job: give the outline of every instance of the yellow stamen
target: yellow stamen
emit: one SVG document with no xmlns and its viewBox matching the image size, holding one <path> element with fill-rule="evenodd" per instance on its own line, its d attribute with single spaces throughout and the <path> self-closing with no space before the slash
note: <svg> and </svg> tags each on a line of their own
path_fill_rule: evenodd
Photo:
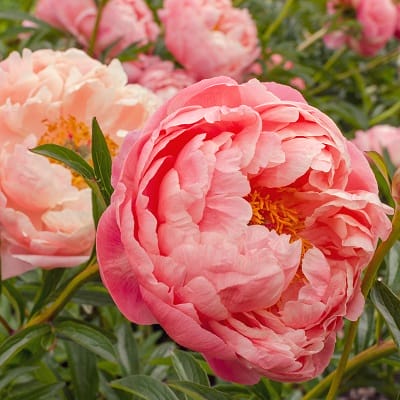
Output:
<svg viewBox="0 0 400 400">
<path fill-rule="evenodd" d="M 253 190 L 247 197 L 246 199 L 250 204 L 252 208 L 253 214 L 249 224 L 252 225 L 265 225 L 268 229 L 272 229 L 281 234 L 289 234 L 291 237 L 291 242 L 300 239 L 302 240 L 302 257 L 306 251 L 312 247 L 312 245 L 308 240 L 301 237 L 300 234 L 304 227 L 304 221 L 296 210 L 286 207 L 283 201 L 278 199 L 271 199 L 269 194 L 262 195 L 258 190 Z"/>
<path fill-rule="evenodd" d="M 57 144 L 70 149 L 78 153 L 90 164 L 92 164 L 91 155 L 91 136 L 89 128 L 84 122 L 78 122 L 74 116 L 70 116 L 67 118 L 61 117 L 55 122 L 51 122 L 45 121 L 45 123 L 47 130 L 40 138 L 38 144 Z M 72 171 L 72 179 L 71 183 L 75 186 L 80 189 L 87 187 L 86 183 L 82 177 L 74 171 Z M 118 149 L 118 145 L 106 135 L 106 142 L 112 156 L 116 154 Z M 53 162 L 58 163 L 56 160 L 50 160 Z"/>
</svg>

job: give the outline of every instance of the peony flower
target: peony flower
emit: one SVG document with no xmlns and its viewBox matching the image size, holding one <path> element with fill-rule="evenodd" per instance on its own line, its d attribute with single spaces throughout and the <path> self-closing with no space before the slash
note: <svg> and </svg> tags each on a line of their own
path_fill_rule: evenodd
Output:
<svg viewBox="0 0 400 400">
<path fill-rule="evenodd" d="M 194 83 L 194 79 L 182 69 L 176 69 L 171 61 L 162 60 L 156 55 L 151 56 L 143 54 L 140 54 L 138 60 L 123 62 L 122 64 L 124 69 L 127 74 L 129 83 L 136 83 L 148 88 L 159 96 L 161 99 L 166 100 L 173 96 L 180 90 Z"/>
<path fill-rule="evenodd" d="M 388 152 L 391 162 L 396 168 L 400 167 L 400 128 L 387 125 L 377 125 L 365 131 L 357 131 L 353 140 L 353 142 L 357 147 L 363 151 L 375 151 L 384 156 L 384 150 Z"/>
<path fill-rule="evenodd" d="M 132 44 L 144 45 L 155 40 L 159 32 L 158 26 L 155 22 L 151 11 L 143 0 L 109 0 L 103 10 L 96 38 L 95 51 L 97 55 L 106 50 L 110 50 L 109 56 L 113 57 Z M 88 47 L 95 24 L 98 11 L 94 0 L 39 0 L 36 6 L 35 16 L 58 28 L 71 33 L 84 47 Z"/>
<path fill-rule="evenodd" d="M 62 165 L 55 163 L 44 157 L 31 153 L 29 149 L 43 143 L 56 143 L 73 149 L 87 158 L 90 153 L 90 123 L 95 116 L 106 134 L 111 153 L 116 154 L 125 132 L 142 126 L 149 115 L 158 105 L 158 97 L 139 85 L 126 85 L 126 77 L 117 59 L 106 66 L 88 56 L 80 50 L 72 49 L 64 52 L 41 50 L 34 52 L 25 49 L 22 54 L 14 53 L 0 63 L 0 225 L 2 271 L 2 279 L 15 276 L 38 266 L 48 268 L 75 266 L 87 260 L 94 242 L 95 232 L 92 219 L 90 190 L 81 178 Z"/>
<path fill-rule="evenodd" d="M 97 251 L 102 279 L 122 313 L 130 320 L 140 324 L 159 323 L 176 343 L 203 354 L 217 375 L 227 380 L 248 384 L 256 383 L 261 375 L 281 381 L 301 381 L 314 378 L 326 367 L 333 352 L 336 332 L 342 327 L 343 316 L 355 321 L 362 311 L 364 301 L 360 289 L 360 274 L 371 258 L 379 237 L 387 238 L 391 225 L 386 215 L 391 209 L 380 202 L 376 182 L 364 156 L 352 143 L 346 140 L 333 122 L 323 113 L 307 104 L 299 92 L 287 86 L 271 83 L 264 84 L 255 79 L 240 85 L 230 78 L 220 77 L 197 83 L 181 91 L 162 106 L 144 127 L 140 137 L 127 136 L 113 166 L 113 194 L 111 204 L 100 220 L 97 236 Z"/>
<path fill-rule="evenodd" d="M 395 32 L 396 22 L 396 9 L 391 0 L 384 0 L 380 1 L 370 0 L 329 0 L 327 4 L 328 14 L 333 15 L 342 12 L 345 14 L 351 12 L 355 12 L 355 18 L 360 25 L 360 32 L 354 33 L 347 26 L 342 30 L 333 31 L 325 36 L 324 41 L 327 47 L 332 48 L 338 48 L 346 44 L 355 51 L 361 55 L 366 56 L 372 56 L 385 46 L 388 41 L 392 38 Z M 346 20 L 340 16 L 338 21 L 342 20 L 345 24 Z"/>
<path fill-rule="evenodd" d="M 163 9 L 159 11 L 159 16 L 164 26 L 165 32 L 165 42 L 166 46 L 176 59 L 196 79 L 208 78 L 220 75 L 226 75 L 241 80 L 243 75 L 260 53 L 257 36 L 257 28 L 247 9 L 239 9 L 233 7 L 230 0 L 165 0 Z"/>
</svg>

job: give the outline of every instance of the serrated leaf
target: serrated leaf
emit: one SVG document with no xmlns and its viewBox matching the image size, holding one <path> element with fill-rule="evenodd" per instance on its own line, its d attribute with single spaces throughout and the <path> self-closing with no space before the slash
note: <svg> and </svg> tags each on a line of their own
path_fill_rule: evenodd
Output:
<svg viewBox="0 0 400 400">
<path fill-rule="evenodd" d="M 178 391 L 186 394 L 190 399 L 197 400 L 229 400 L 230 398 L 223 393 L 215 389 L 202 385 L 193 382 L 181 381 L 173 382 L 168 383 L 168 386 Z"/>
<path fill-rule="evenodd" d="M 14 335 L 9 337 L 1 343 L 0 348 L 0 366 L 4 365 L 10 360 L 19 352 L 33 341 L 38 338 L 42 337 L 51 333 L 50 325 L 37 325 L 25 329 L 19 332 Z"/>
<path fill-rule="evenodd" d="M 172 357 L 173 366 L 179 378 L 184 381 L 188 381 L 197 383 L 205 386 L 209 386 L 209 382 L 207 374 L 201 367 L 200 365 L 194 357 L 186 351 L 178 350 L 178 349 L 173 352 Z"/>
<path fill-rule="evenodd" d="M 380 281 L 376 281 L 374 286 L 371 291 L 371 299 L 375 306 L 381 314 L 385 321 L 389 329 L 398 348 L 400 348 L 400 315 L 399 311 L 400 307 L 400 300 L 384 283 Z"/>
<path fill-rule="evenodd" d="M 138 348 L 137 343 L 134 337 L 130 324 L 128 322 L 124 322 L 120 324 L 116 332 L 117 340 L 116 348 L 121 367 L 125 375 L 132 375 L 139 374 L 139 363 Z"/>
<path fill-rule="evenodd" d="M 115 352 L 111 340 L 104 333 L 94 326 L 75 320 L 63 320 L 65 321 L 55 323 L 54 326 L 56 335 L 62 338 L 68 339 L 82 346 L 100 357 L 112 362 L 116 362 Z"/>
<path fill-rule="evenodd" d="M 105 201 L 108 205 L 110 202 L 110 198 L 113 190 L 111 184 L 111 171 L 112 161 L 109 149 L 106 142 L 104 135 L 95 117 L 92 122 L 92 156 L 94 171 L 96 177 Z"/>
<path fill-rule="evenodd" d="M 71 375 L 74 395 L 74 399 L 79 400 L 96 400 L 99 386 L 99 377 L 97 369 L 96 358 L 95 354 L 94 354 L 85 348 L 73 342 L 66 341 L 65 345 L 68 358 L 68 364 Z"/>
<path fill-rule="evenodd" d="M 24 383 L 23 387 L 15 393 L 11 393 L 7 398 L 7 400 L 53 400 L 60 397 L 54 397 L 63 387 L 66 383 L 60 382 L 52 384 L 40 384 L 34 381 Z"/>
<path fill-rule="evenodd" d="M 79 155 L 72 150 L 59 145 L 53 144 L 44 144 L 29 150 L 36 154 L 42 155 L 54 159 L 63 163 L 73 170 L 81 175 L 89 184 L 95 181 L 95 174 L 93 168 Z"/>
<path fill-rule="evenodd" d="M 136 396 L 141 399 L 148 400 L 179 400 L 172 390 L 165 384 L 156 379 L 149 376 L 143 375 L 132 375 L 127 377 L 111 382 L 112 387 L 132 394 Z"/>
</svg>

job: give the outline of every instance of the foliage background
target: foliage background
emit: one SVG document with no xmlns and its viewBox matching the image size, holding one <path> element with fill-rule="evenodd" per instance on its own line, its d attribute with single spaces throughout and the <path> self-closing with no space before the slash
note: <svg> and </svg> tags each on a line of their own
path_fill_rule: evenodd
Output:
<svg viewBox="0 0 400 400">
<path fill-rule="evenodd" d="M 336 368 L 345 342 L 347 325 L 337 343 L 335 354 L 324 376 L 303 384 L 283 384 L 264 379 L 255 386 L 243 386 L 224 382 L 214 376 L 200 355 L 185 351 L 169 340 L 159 327 L 135 326 L 124 319 L 114 305 L 96 273 L 82 276 L 83 267 L 71 270 L 33 271 L 2 283 L 0 301 L 0 398 L 12 400 L 48 399 L 77 400 L 108 399 L 191 400 L 213 399 L 261 400 L 326 398 L 323 393 L 313 396 L 312 389 Z M 334 51 L 326 49 L 318 33 L 326 20 L 325 1 L 321 0 L 233 0 L 235 6 L 248 8 L 257 24 L 262 49 L 263 71 L 259 79 L 287 83 L 294 77 L 301 77 L 307 85 L 303 93 L 307 100 L 333 118 L 347 137 L 351 138 L 356 130 L 364 130 L 377 124 L 400 126 L 399 43 L 392 40 L 376 57 L 363 58 L 346 49 Z M 373 292 L 374 305 L 369 299 L 358 326 L 353 353 L 358 354 L 368 349 L 370 355 L 379 344 L 391 343 L 392 335 L 398 344 L 400 334 L 398 313 L 400 302 L 397 296 L 400 292 L 399 254 L 400 248 L 397 243 L 386 256 L 379 277 L 387 286 L 377 286 Z M 5 58 L 12 50 L 68 47 L 76 45 L 71 37 L 44 24 L 29 38 L 20 40 L 17 35 L 25 30 L 20 24 L 34 4 L 32 0 L 0 0 L 0 59 Z M 377 357 L 358 363 L 352 373 L 347 375 L 340 388 L 343 394 L 354 388 L 368 387 L 390 399 L 398 399 L 400 394 L 400 358 L 394 345 L 381 350 Z M 267 68 L 267 61 L 272 53 L 278 53 L 294 63 L 294 68 L 289 71 L 280 66 Z M 46 319 L 46 311 L 61 297 L 62 301 L 54 318 Z M 156 51 L 165 58 L 171 58 L 160 39 Z M 150 0 L 149 4 L 155 10 L 162 4 L 162 0 Z M 389 331 L 385 321 L 394 320 Z M 132 51 L 123 57 L 135 56 L 137 52 Z"/>
</svg>

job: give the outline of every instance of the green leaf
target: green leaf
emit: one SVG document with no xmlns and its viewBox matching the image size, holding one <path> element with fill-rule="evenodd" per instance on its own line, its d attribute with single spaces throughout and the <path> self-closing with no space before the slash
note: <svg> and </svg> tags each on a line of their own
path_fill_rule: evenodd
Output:
<svg viewBox="0 0 400 400">
<path fill-rule="evenodd" d="M 181 381 L 171 382 L 167 385 L 175 390 L 186 394 L 190 399 L 197 400 L 229 400 L 230 398 L 223 393 L 215 389 L 202 385 L 193 382 Z"/>
<path fill-rule="evenodd" d="M 7 280 L 2 282 L 2 291 L 12 305 L 17 315 L 18 320 L 20 325 L 23 323 L 25 315 L 25 299 L 18 290 L 16 290 L 9 280 Z M 1 257 L 0 260 L 1 262 Z"/>
<path fill-rule="evenodd" d="M 111 362 L 116 362 L 115 352 L 111 340 L 104 333 L 94 326 L 75 320 L 64 320 L 61 322 L 56 322 L 54 325 L 56 335 L 62 338 L 68 339 L 78 344 L 99 356 Z"/>
<path fill-rule="evenodd" d="M 6 373 L 1 377 L 0 382 L 0 391 L 6 387 L 9 383 L 13 382 L 16 378 L 20 378 L 26 374 L 30 373 L 37 369 L 39 367 L 34 366 L 31 366 L 27 367 L 19 367 L 11 369 L 8 369 Z"/>
<path fill-rule="evenodd" d="M 158 380 L 146 375 L 133 375 L 111 382 L 112 387 L 132 394 L 137 396 L 138 398 L 146 400 L 179 400 L 178 398 L 168 386 Z"/>
<path fill-rule="evenodd" d="M 116 347 L 118 356 L 124 375 L 133 375 L 138 374 L 140 369 L 137 343 L 133 335 L 131 327 L 129 323 L 124 321 L 122 324 L 120 324 L 116 332 L 117 338 L 117 343 Z"/>
<path fill-rule="evenodd" d="M 65 345 L 68 358 L 68 364 L 71 375 L 74 394 L 74 399 L 79 400 L 96 400 L 99 386 L 99 377 L 96 362 L 96 355 L 85 348 L 73 342 L 66 341 Z"/>
<path fill-rule="evenodd" d="M 209 386 L 209 382 L 207 374 L 201 367 L 200 365 L 194 357 L 186 351 L 178 350 L 178 349 L 173 352 L 172 357 L 173 366 L 179 378 L 184 381 L 188 381 L 197 383 L 205 386 Z"/>
<path fill-rule="evenodd" d="M 61 382 L 56 383 L 52 384 L 43 384 L 33 381 L 25 383 L 12 392 L 7 398 L 7 400 L 53 400 L 57 398 L 60 398 L 59 395 L 60 390 L 64 387 L 65 383 Z M 55 395 L 58 393 L 58 396 Z"/>
<path fill-rule="evenodd" d="M 109 149 L 106 142 L 104 135 L 95 117 L 92 122 L 92 157 L 94 168 L 94 172 L 101 191 L 106 204 L 110 204 L 110 198 L 113 190 L 111 184 L 111 173 L 112 161 Z"/>
<path fill-rule="evenodd" d="M 52 30 L 55 28 L 53 27 L 44 21 L 40 19 L 35 17 L 31 14 L 20 11 L 15 10 L 11 10 L 9 11 L 0 11 L 0 20 L 9 20 L 14 21 L 19 20 L 21 21 L 28 20 L 40 26 L 47 29 Z"/>
<path fill-rule="evenodd" d="M 51 333 L 50 325 L 37 325 L 25 329 L 19 332 L 14 335 L 9 337 L 1 343 L 0 348 L 0 366 L 4 365 L 10 360 L 18 353 L 27 346 L 33 341 L 39 338 Z"/>
<path fill-rule="evenodd" d="M 58 268 L 50 270 L 43 270 L 43 280 L 41 285 L 41 289 L 37 296 L 36 300 L 31 312 L 31 316 L 33 315 L 43 307 L 54 293 L 65 271 L 65 268 Z"/>
<path fill-rule="evenodd" d="M 95 174 L 93 169 L 82 157 L 72 150 L 59 145 L 53 144 L 44 144 L 29 150 L 32 152 L 54 159 L 63 163 L 73 170 L 80 174 L 86 181 L 87 179 L 89 185 L 93 183 L 90 181 L 95 181 Z"/>
<path fill-rule="evenodd" d="M 390 330 L 394 340 L 398 348 L 400 348 L 400 315 L 399 311 L 400 307 L 400 300 L 384 283 L 380 281 L 376 281 L 374 286 L 371 292 L 371 299 L 375 306 L 381 314 L 384 319 Z"/>
</svg>

